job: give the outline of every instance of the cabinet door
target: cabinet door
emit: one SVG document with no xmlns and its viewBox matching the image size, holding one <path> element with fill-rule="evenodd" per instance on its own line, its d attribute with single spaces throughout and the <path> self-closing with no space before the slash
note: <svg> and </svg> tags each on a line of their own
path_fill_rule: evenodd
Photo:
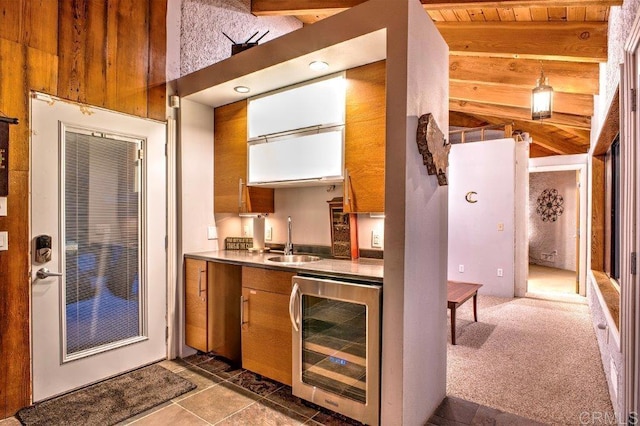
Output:
<svg viewBox="0 0 640 426">
<path fill-rule="evenodd" d="M 345 142 L 345 167 L 347 171 L 345 175 L 345 212 L 384 212 L 385 146 L 386 136 L 386 61 L 382 61 L 347 70 L 346 74 L 348 82 L 347 89 Z"/>
<path fill-rule="evenodd" d="M 214 213 L 234 213 L 255 212 L 270 213 L 274 212 L 274 206 L 273 189 L 266 188 L 246 187 L 247 177 L 247 101 L 243 100 L 214 109 Z"/>
<path fill-rule="evenodd" d="M 207 331 L 208 327 L 207 290 L 207 261 L 191 259 L 185 259 L 185 343 L 194 348 L 205 352 L 209 351 Z"/>
<path fill-rule="evenodd" d="M 287 295 L 243 287 L 242 291 L 244 303 L 242 333 L 242 364 L 243 368 L 288 385 L 292 384 L 292 330 L 288 310 L 289 296 Z"/>
<path fill-rule="evenodd" d="M 208 286 L 208 346 L 209 350 L 228 359 L 238 363 L 241 361 L 241 339 L 240 316 L 241 288 L 241 266 L 216 262 L 208 262 L 207 266 Z"/>
</svg>

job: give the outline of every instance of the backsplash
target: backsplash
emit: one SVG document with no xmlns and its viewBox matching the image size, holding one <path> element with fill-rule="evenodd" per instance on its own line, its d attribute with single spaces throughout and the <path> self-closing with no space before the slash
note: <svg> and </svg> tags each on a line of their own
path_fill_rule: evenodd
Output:
<svg viewBox="0 0 640 426">
<path fill-rule="evenodd" d="M 329 209 L 327 201 L 342 195 L 342 185 L 337 185 L 332 190 L 327 186 L 292 188 L 279 188 L 275 190 L 275 213 L 268 215 L 265 220 L 266 233 L 267 237 L 271 227 L 271 240 L 266 240 L 267 245 L 272 244 L 285 244 L 287 236 L 287 217 L 292 216 L 292 240 L 294 245 L 330 246 L 331 242 Z M 224 238 L 229 237 L 253 237 L 253 218 L 240 218 L 237 214 L 215 214 L 215 218 L 218 235 L 219 249 L 224 249 Z M 384 218 L 371 218 L 369 214 L 358 214 L 358 244 L 360 249 L 371 250 L 372 234 L 374 230 L 380 235 L 380 248 L 372 249 L 378 251 L 384 249 Z"/>
</svg>

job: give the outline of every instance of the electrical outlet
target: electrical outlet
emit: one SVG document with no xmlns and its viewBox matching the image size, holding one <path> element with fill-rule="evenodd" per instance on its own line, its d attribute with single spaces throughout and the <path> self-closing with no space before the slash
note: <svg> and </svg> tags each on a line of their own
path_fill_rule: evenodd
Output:
<svg viewBox="0 0 640 426">
<path fill-rule="evenodd" d="M 267 226 L 265 229 L 265 241 L 272 241 L 272 228 L 271 226 Z"/>
<path fill-rule="evenodd" d="M 7 197 L 0 197 L 0 216 L 7 216 Z"/>
<path fill-rule="evenodd" d="M 498 268 L 497 271 L 497 276 L 499 277 L 503 277 L 503 270 L 502 268 Z"/>
<path fill-rule="evenodd" d="M 458 268 L 459 273 L 464 273 L 464 265 L 460 264 Z"/>
<path fill-rule="evenodd" d="M 372 234 L 371 247 L 374 248 L 380 248 L 382 247 L 381 240 L 381 236 L 379 231 L 377 230 L 372 230 Z"/>
<path fill-rule="evenodd" d="M 497 224 L 497 230 L 500 231 L 504 231 L 504 223 L 501 222 Z"/>
<path fill-rule="evenodd" d="M 216 226 L 208 226 L 207 229 L 207 239 L 210 240 L 214 240 L 218 238 L 217 234 L 217 230 Z"/>
</svg>

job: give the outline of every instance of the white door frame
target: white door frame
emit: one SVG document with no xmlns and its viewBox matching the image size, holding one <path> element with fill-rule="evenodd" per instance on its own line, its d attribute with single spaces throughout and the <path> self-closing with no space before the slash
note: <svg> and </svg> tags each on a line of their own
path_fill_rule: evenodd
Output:
<svg viewBox="0 0 640 426">
<path fill-rule="evenodd" d="M 580 248 L 577 260 L 578 260 L 579 296 L 586 296 L 587 257 L 587 222 L 588 218 L 587 214 L 588 198 L 587 189 L 588 171 L 585 154 L 584 161 L 573 164 L 544 164 L 544 159 L 534 159 L 530 160 L 529 173 L 565 171 L 580 171 L 580 186 L 579 190 L 580 196 L 579 214 L 580 220 Z M 562 162 L 563 156 L 552 157 L 552 161 Z M 529 225 L 529 221 L 527 221 L 527 230 Z"/>
<path fill-rule="evenodd" d="M 634 412 L 637 420 L 640 407 L 640 292 L 638 288 L 638 274 L 631 272 L 631 256 L 640 252 L 640 236 L 637 230 L 637 224 L 640 220 L 640 183 L 637 164 L 640 160 L 640 150 L 636 149 L 640 138 L 640 117 L 632 108 L 633 100 L 638 101 L 638 89 L 640 89 L 638 60 L 640 60 L 640 14 L 637 14 L 624 48 L 624 61 L 621 67 L 620 86 L 621 117 L 620 136 L 621 162 L 621 269 L 621 347 L 624 364 L 623 413 L 625 417 Z"/>
</svg>

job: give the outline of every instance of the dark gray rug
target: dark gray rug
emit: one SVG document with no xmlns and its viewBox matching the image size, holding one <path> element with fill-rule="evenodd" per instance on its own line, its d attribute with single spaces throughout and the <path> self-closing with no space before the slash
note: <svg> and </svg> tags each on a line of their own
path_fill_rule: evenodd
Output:
<svg viewBox="0 0 640 426">
<path fill-rule="evenodd" d="M 112 425 L 124 420 L 196 388 L 193 383 L 158 365 L 151 365 L 70 393 L 21 409 L 15 416 L 25 425 Z"/>
</svg>

